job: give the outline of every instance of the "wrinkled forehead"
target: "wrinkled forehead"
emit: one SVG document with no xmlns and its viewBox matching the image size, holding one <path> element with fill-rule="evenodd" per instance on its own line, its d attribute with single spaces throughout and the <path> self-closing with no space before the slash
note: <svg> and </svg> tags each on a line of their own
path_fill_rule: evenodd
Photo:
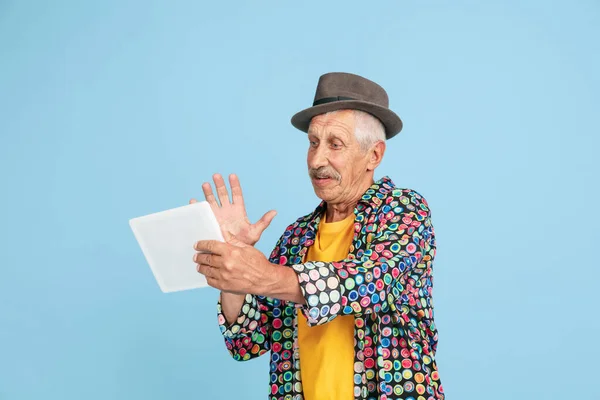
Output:
<svg viewBox="0 0 600 400">
<path fill-rule="evenodd" d="M 343 136 L 347 137 L 354 136 L 355 121 L 355 117 L 352 110 L 340 110 L 332 112 L 318 115 L 312 118 L 308 130 L 308 136 L 314 136 L 321 137 L 330 135 Z"/>
</svg>

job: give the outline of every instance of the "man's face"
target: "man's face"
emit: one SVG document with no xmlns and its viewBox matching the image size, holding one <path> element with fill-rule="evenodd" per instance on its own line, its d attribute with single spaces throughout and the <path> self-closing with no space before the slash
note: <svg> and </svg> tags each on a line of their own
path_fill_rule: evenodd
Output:
<svg viewBox="0 0 600 400">
<path fill-rule="evenodd" d="M 367 172 L 368 154 L 362 151 L 354 133 L 355 125 L 355 118 L 352 110 L 342 110 L 327 114 L 318 115 L 312 119 L 308 132 L 309 147 L 307 161 L 312 184 L 318 197 L 331 204 L 350 202 L 359 195 Z"/>
</svg>

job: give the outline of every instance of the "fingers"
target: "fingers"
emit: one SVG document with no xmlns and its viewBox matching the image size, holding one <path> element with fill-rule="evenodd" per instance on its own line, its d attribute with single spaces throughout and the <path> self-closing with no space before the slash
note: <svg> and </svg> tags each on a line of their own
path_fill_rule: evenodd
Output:
<svg viewBox="0 0 600 400">
<path fill-rule="evenodd" d="M 244 203 L 242 189 L 238 178 L 235 174 L 230 174 L 229 179 L 232 195 L 232 202 L 235 204 L 242 205 L 243 207 Z"/>
<path fill-rule="evenodd" d="M 207 182 L 206 182 L 202 184 L 202 189 L 205 196 L 206 201 L 212 206 L 218 207 L 215 196 L 213 194 L 211 185 Z"/>
<path fill-rule="evenodd" d="M 223 178 L 221 174 L 214 174 L 213 178 L 215 185 L 217 196 L 213 194 L 212 188 L 210 183 L 204 182 L 202 186 L 202 189 L 206 199 L 212 206 L 221 206 L 230 204 L 229 194 Z M 230 174 L 229 179 L 232 192 L 232 197 L 231 202 L 237 204 L 244 205 L 242 192 L 239 180 L 235 174 Z M 190 202 L 190 204 L 197 202 L 193 199 Z M 217 197 L 219 202 L 217 204 Z"/>
<path fill-rule="evenodd" d="M 194 248 L 195 250 L 203 252 L 210 253 L 217 255 L 221 255 L 226 254 L 228 247 L 226 243 L 218 241 L 212 240 L 202 240 L 195 243 Z"/>
<path fill-rule="evenodd" d="M 229 195 L 223 177 L 219 174 L 215 174 L 214 173 L 213 178 L 217 192 L 218 198 L 221 205 L 226 205 L 230 204 Z"/>
<path fill-rule="evenodd" d="M 208 279 L 206 280 L 214 280 L 218 279 L 219 273 L 218 269 L 204 264 L 198 264 L 197 267 L 197 271 L 203 275 Z"/>
<path fill-rule="evenodd" d="M 194 261 L 199 264 L 207 265 L 214 268 L 219 268 L 223 267 L 223 259 L 221 256 L 209 253 L 197 253 L 194 257 Z"/>
<path fill-rule="evenodd" d="M 191 199 L 189 202 L 189 204 L 193 204 L 197 202 L 197 200 L 195 199 Z"/>
<path fill-rule="evenodd" d="M 260 236 L 264 231 L 270 224 L 277 213 L 275 210 L 271 210 L 264 215 L 263 216 L 255 225 L 258 230 Z"/>
</svg>

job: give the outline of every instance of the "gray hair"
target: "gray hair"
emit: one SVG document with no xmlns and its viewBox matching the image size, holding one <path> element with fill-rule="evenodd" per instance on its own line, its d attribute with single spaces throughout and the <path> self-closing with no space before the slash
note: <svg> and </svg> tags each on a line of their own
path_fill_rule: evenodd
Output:
<svg viewBox="0 0 600 400">
<path fill-rule="evenodd" d="M 381 141 L 385 142 L 386 138 L 385 130 L 384 126 L 380 120 L 371 114 L 358 110 L 352 110 L 355 117 L 355 136 L 361 147 L 362 151 L 366 153 L 370 148 L 378 142 Z"/>
</svg>

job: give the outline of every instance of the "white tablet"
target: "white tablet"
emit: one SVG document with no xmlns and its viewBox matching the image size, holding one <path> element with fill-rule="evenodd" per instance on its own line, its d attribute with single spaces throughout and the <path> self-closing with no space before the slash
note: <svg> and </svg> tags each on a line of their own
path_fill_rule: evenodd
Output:
<svg viewBox="0 0 600 400">
<path fill-rule="evenodd" d="M 198 240 L 215 240 L 224 241 L 218 222 L 208 203 L 204 201 L 132 219 L 128 222 L 160 288 L 164 292 L 172 292 L 204 287 L 208 286 L 205 277 L 197 271 L 193 257 L 197 252 L 193 247 Z"/>
</svg>

